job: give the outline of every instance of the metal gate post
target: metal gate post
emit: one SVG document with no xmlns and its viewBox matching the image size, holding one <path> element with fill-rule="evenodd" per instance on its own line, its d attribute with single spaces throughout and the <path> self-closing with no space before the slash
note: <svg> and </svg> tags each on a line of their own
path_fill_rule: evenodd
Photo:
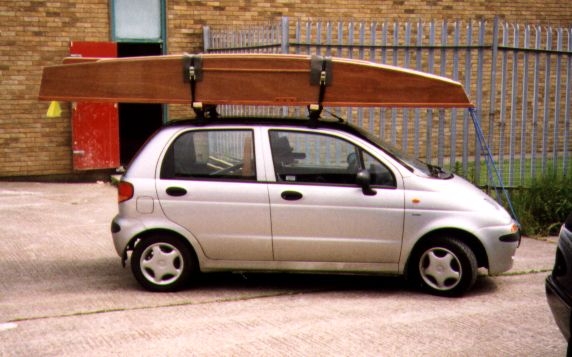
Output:
<svg viewBox="0 0 572 357">
<path fill-rule="evenodd" d="M 289 52 L 289 19 L 287 16 L 283 16 L 282 18 L 281 16 L 281 53 L 286 54 L 290 53 Z"/>
<path fill-rule="evenodd" d="M 203 51 L 206 53 L 208 53 L 211 47 L 210 27 L 208 26 L 203 26 Z"/>
</svg>

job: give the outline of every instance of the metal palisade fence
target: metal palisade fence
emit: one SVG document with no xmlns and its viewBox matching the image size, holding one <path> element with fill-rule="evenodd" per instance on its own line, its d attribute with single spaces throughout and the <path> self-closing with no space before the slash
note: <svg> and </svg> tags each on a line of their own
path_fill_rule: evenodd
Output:
<svg viewBox="0 0 572 357">
<path fill-rule="evenodd" d="M 409 68 L 444 76 L 462 82 L 477 109 L 478 126 L 474 126 L 469 112 L 458 109 L 328 108 L 327 110 L 373 132 L 386 141 L 431 163 L 453 170 L 481 186 L 495 185 L 491 180 L 490 165 L 485 165 L 483 154 L 490 154 L 494 159 L 504 185 L 510 187 L 528 186 L 531 179 L 549 172 L 561 175 L 572 174 L 570 122 L 571 118 L 572 66 L 572 28 L 556 28 L 541 26 L 510 24 L 497 19 L 490 21 L 368 22 L 314 21 L 290 21 L 286 16 L 279 21 L 238 28 L 204 28 L 204 52 L 249 52 L 313 54 L 361 59 Z M 241 114 L 269 114 L 273 111 L 284 112 L 285 108 L 263 108 L 263 112 L 256 112 L 259 108 L 240 108 Z M 476 136 L 477 127 L 481 128 L 491 153 L 483 153 Z M 223 108 L 231 113 L 237 108 Z"/>
</svg>

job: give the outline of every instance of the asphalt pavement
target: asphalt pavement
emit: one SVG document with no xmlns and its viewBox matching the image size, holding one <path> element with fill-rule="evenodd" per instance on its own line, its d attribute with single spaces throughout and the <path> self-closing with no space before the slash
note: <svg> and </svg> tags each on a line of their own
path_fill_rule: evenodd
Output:
<svg viewBox="0 0 572 357">
<path fill-rule="evenodd" d="M 412 290 L 402 279 L 381 277 L 279 274 L 205 274 L 187 290 L 176 293 L 150 293 L 141 289 L 132 277 L 130 270 L 122 267 L 113 247 L 109 230 L 110 222 L 117 211 L 115 187 L 107 183 L 60 184 L 56 183 L 0 182 L 0 348 L 0 356 L 358 356 L 565 356 L 566 345 L 551 316 L 544 293 L 544 280 L 553 266 L 556 237 L 538 239 L 524 238 L 515 258 L 514 269 L 498 277 L 480 276 L 474 289 L 464 297 L 455 299 L 440 298 Z"/>
</svg>

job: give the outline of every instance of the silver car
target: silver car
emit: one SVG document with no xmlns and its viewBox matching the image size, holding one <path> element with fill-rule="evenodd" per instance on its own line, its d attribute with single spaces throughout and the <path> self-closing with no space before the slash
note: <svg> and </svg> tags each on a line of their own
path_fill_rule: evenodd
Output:
<svg viewBox="0 0 572 357">
<path fill-rule="evenodd" d="M 510 270 L 520 238 L 519 228 L 509 214 L 494 200 L 462 178 L 404 155 L 363 130 L 343 122 L 284 119 L 259 119 L 232 118 L 207 121 L 185 121 L 166 126 L 153 136 L 134 159 L 118 186 L 119 212 L 112 222 L 112 232 L 115 248 L 125 263 L 129 258 L 134 276 L 144 288 L 154 291 L 174 291 L 185 287 L 197 272 L 232 271 L 278 271 L 404 275 L 431 293 L 447 296 L 458 296 L 470 289 L 476 281 L 478 267 L 485 267 L 492 276 Z"/>
</svg>

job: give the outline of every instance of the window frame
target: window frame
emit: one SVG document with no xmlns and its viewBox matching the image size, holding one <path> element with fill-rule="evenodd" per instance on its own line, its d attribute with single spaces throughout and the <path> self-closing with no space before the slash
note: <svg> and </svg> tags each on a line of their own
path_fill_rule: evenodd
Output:
<svg viewBox="0 0 572 357">
<path fill-rule="evenodd" d="M 256 182 L 258 179 L 256 160 L 257 160 L 255 139 L 255 131 L 251 128 L 206 128 L 197 130 L 188 130 L 181 132 L 170 142 L 161 162 L 160 173 L 160 180 L 167 180 L 205 181 L 247 182 Z M 201 133 L 211 133 L 216 132 L 220 133 L 227 132 L 241 132 L 246 133 L 244 137 L 240 139 L 242 143 L 241 149 L 244 153 L 244 141 L 250 137 L 251 148 L 250 151 L 251 155 L 250 164 L 250 168 L 253 174 L 247 175 L 231 175 L 227 176 L 207 174 L 195 174 L 181 175 L 176 173 L 175 150 L 175 146 L 180 139 L 187 135 L 197 135 Z M 195 139 L 193 136 L 193 151 L 196 150 Z M 239 163 L 227 168 L 221 170 L 225 170 L 238 165 Z M 240 164 L 244 165 L 244 155 Z M 208 167 L 208 158 L 206 164 Z M 195 151 L 192 155 L 196 155 Z M 246 135 L 247 132 L 250 136 Z M 194 160 L 197 161 L 195 156 Z"/>
<path fill-rule="evenodd" d="M 166 28 L 166 0 L 158 0 L 160 9 L 159 10 L 160 33 L 159 37 L 140 38 L 136 37 L 122 37 L 118 36 L 118 28 L 116 14 L 116 4 L 117 0 L 111 0 L 109 9 L 110 13 L 110 19 L 111 35 L 112 41 L 116 42 L 145 43 L 162 43 L 163 53 L 167 53 Z"/>
<path fill-rule="evenodd" d="M 341 186 L 356 186 L 357 184 L 354 176 L 350 179 L 335 181 L 320 181 L 316 180 L 312 181 L 292 179 L 286 179 L 290 175 L 284 172 L 280 173 L 277 164 L 273 147 L 273 134 L 290 133 L 297 135 L 308 135 L 325 137 L 329 140 L 337 140 L 346 144 L 352 149 L 352 153 L 356 153 L 359 166 L 355 174 L 361 170 L 365 170 L 364 156 L 367 155 L 381 165 L 391 176 L 392 185 L 387 185 L 372 183 L 372 187 L 387 189 L 393 189 L 397 188 L 397 182 L 395 173 L 391 170 L 389 165 L 388 165 L 360 145 L 346 138 L 329 133 L 290 129 L 274 128 L 270 128 L 268 132 L 270 155 L 272 159 L 272 169 L 274 173 L 276 182 L 283 184 L 299 184 L 318 185 Z M 296 148 L 292 148 L 292 153 L 297 154 L 294 150 Z M 295 173 L 291 176 L 297 176 Z"/>
</svg>

